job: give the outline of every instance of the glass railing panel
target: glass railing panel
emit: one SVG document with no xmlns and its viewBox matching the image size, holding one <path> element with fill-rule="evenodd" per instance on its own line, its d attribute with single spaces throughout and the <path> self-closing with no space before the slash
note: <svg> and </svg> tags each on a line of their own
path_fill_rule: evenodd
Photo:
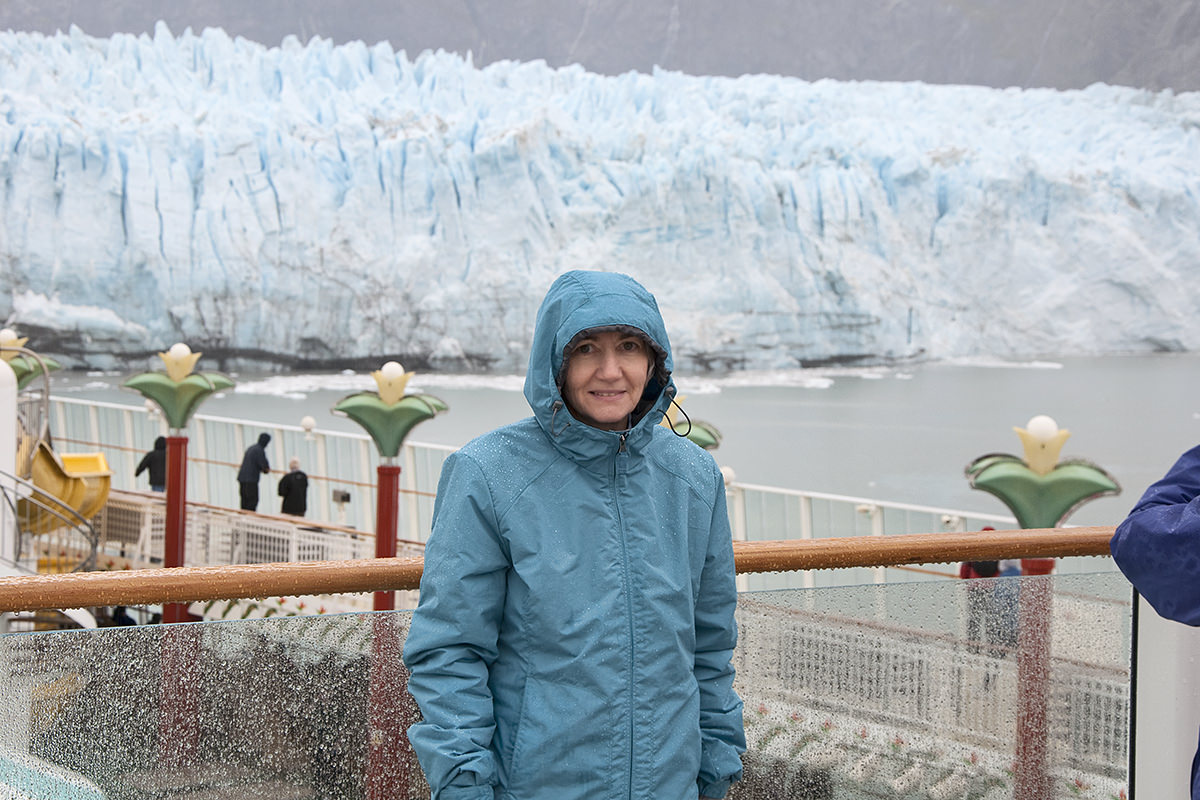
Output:
<svg viewBox="0 0 1200 800">
<path fill-rule="evenodd" d="M 729 795 L 735 800 L 784 797 L 842 800 L 933 798 L 1118 798 L 1128 790 L 1130 591 L 1119 575 L 1103 574 L 877 585 L 745 593 L 739 599 L 738 689 L 746 704 L 745 780 Z M 32 797 L 131 798 L 169 797 L 310 798 L 427 797 L 427 789 L 401 734 L 417 713 L 403 687 L 400 651 L 409 616 L 399 613 L 233 620 L 201 624 L 0 635 L 0 796 L 7 785 Z M 1044 780 L 1044 791 L 1022 793 L 1021 787 Z"/>
<path fill-rule="evenodd" d="M 897 584 L 743 594 L 739 609 L 738 686 L 744 700 L 747 738 L 746 779 L 739 797 L 881 798 L 1119 798 L 1127 796 L 1128 735 L 1130 707 L 1130 590 L 1120 575 L 1101 574 Z"/>
<path fill-rule="evenodd" d="M 28 797 L 140 799 L 161 797 L 298 798 L 427 797 L 429 792 L 400 732 L 416 717 L 399 657 L 409 618 L 407 613 L 297 617 L 165 626 L 139 626 L 83 631 L 11 634 L 0 637 L 0 790 L 37 787 Z M 377 791 L 369 792 L 368 782 L 378 782 Z"/>
</svg>

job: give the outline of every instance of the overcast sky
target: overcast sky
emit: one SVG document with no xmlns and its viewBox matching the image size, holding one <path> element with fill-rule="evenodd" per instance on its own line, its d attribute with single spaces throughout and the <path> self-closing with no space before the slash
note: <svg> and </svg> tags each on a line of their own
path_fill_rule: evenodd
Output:
<svg viewBox="0 0 1200 800">
<path fill-rule="evenodd" d="M 477 65 L 500 59 L 543 59 L 555 66 L 579 62 L 592 71 L 610 74 L 661 67 L 697 74 L 735 75 L 766 72 L 813 79 L 902 80 L 1004 86 L 1078 88 L 1097 82 L 1179 91 L 1200 89 L 1200 0 L 890 0 L 594 0 L 193 0 L 0 0 L 0 28 L 51 33 L 76 24 L 92 35 L 150 32 L 160 18 L 176 33 L 212 26 L 273 46 L 291 33 L 306 41 L 315 34 L 336 41 L 387 41 L 413 56 L 428 48 L 473 53 Z"/>
</svg>

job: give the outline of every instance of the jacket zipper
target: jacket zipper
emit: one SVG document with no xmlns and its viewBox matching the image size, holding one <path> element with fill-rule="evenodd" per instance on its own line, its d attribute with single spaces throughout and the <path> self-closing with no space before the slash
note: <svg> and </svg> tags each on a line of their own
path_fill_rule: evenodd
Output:
<svg viewBox="0 0 1200 800">
<path fill-rule="evenodd" d="M 628 766 L 627 786 L 629 798 L 633 797 L 634 757 L 634 693 L 635 689 L 634 668 L 635 664 L 632 589 L 629 567 L 629 559 L 626 535 L 619 499 L 618 479 L 619 475 L 618 458 L 625 450 L 627 434 L 622 432 L 618 449 L 614 457 L 612 488 L 614 507 L 616 514 L 622 554 L 622 569 L 625 591 L 629 648 L 627 692 L 628 744 L 627 762 Z"/>
</svg>

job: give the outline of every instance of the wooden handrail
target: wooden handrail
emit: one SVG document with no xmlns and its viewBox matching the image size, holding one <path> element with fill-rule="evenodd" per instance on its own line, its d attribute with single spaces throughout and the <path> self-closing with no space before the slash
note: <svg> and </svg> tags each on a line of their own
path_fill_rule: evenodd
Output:
<svg viewBox="0 0 1200 800">
<path fill-rule="evenodd" d="M 955 533 L 935 533 L 795 540 L 737 542 L 734 546 L 738 573 L 743 573 L 881 566 L 1022 558 L 1051 558 L 1073 556 L 1108 556 L 1114 527 L 1080 527 L 1055 529 L 1033 529 Z"/>
<path fill-rule="evenodd" d="M 418 558 L 357 559 L 359 560 L 168 568 L 10 577 L 0 578 L 0 612 L 147 604 L 418 589 L 424 560 Z M 742 573 L 885 566 L 1026 557 L 1108 556 L 1113 527 L 1083 527 L 1079 528 L 867 536 L 805 540 L 734 542 L 736 570 Z"/>
</svg>

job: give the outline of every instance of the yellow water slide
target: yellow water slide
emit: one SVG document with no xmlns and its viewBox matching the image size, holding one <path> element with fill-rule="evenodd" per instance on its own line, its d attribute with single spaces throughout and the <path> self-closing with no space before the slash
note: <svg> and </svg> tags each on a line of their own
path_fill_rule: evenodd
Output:
<svg viewBox="0 0 1200 800">
<path fill-rule="evenodd" d="M 44 441 L 39 441 L 33 455 L 30 479 L 39 491 L 35 498 L 51 510 L 32 503 L 21 501 L 19 512 L 25 530 L 34 534 L 44 534 L 63 526 L 63 522 L 54 512 L 71 519 L 72 512 L 90 520 L 107 502 L 111 484 L 111 471 L 103 452 L 59 454 Z"/>
</svg>

